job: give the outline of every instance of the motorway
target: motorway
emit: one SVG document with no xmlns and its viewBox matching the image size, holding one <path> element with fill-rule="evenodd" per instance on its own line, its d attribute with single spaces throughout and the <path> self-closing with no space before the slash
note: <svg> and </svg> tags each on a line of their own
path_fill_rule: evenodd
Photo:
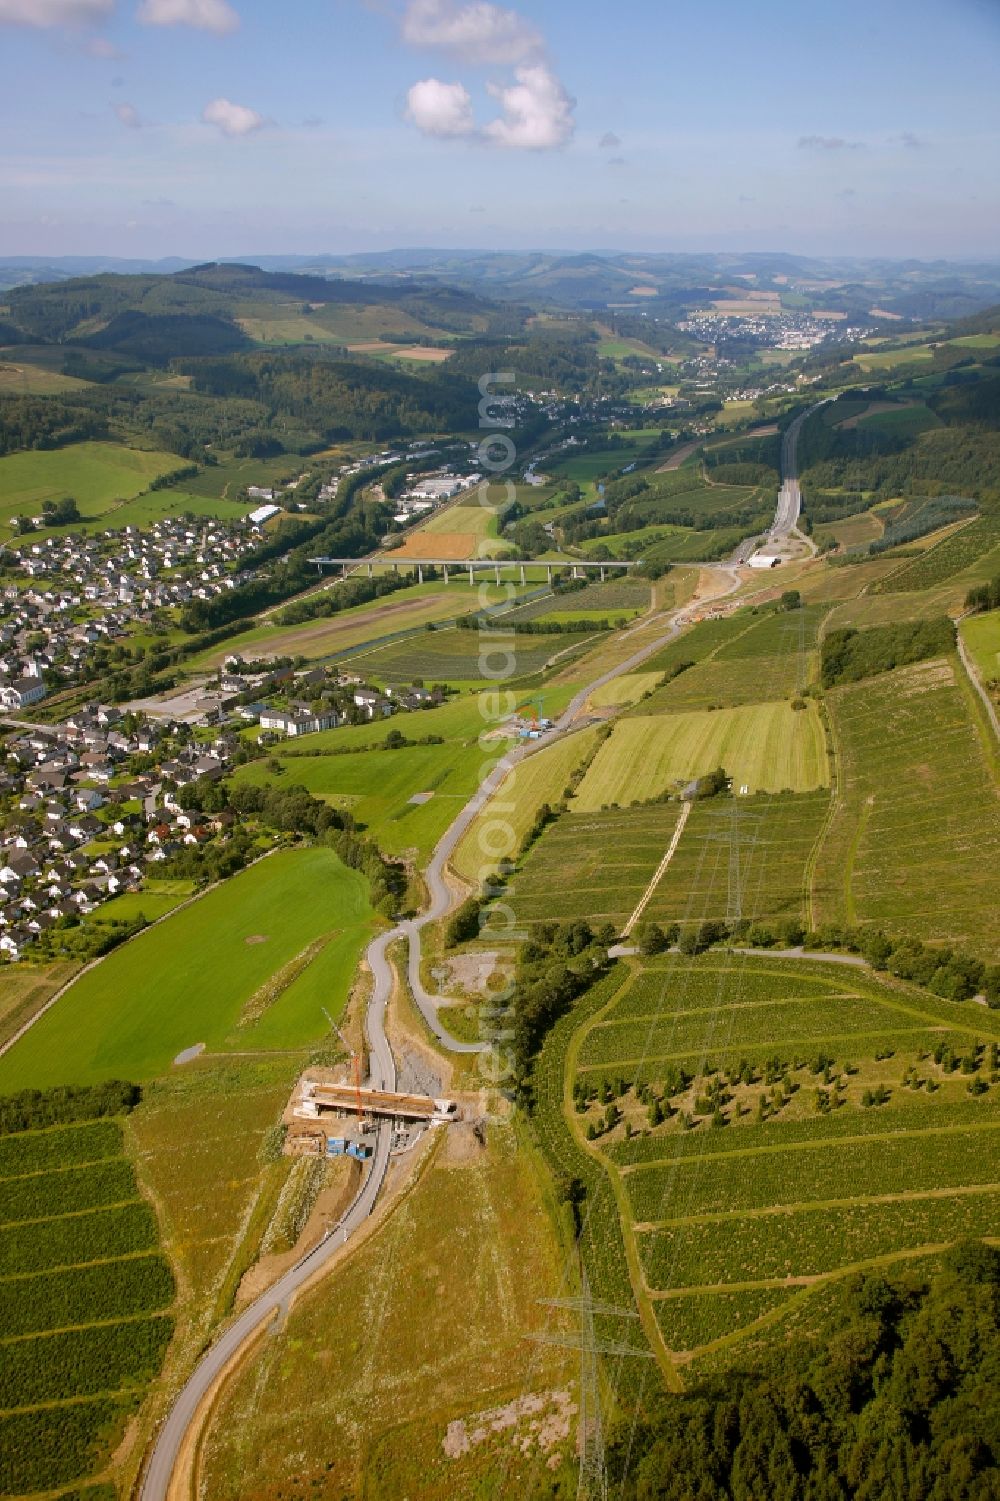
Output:
<svg viewBox="0 0 1000 1501">
<path fill-rule="evenodd" d="M 797 444 L 802 427 L 811 415 L 833 398 L 825 398 L 797 416 L 783 434 L 781 446 L 781 483 L 774 520 L 765 534 L 745 541 L 739 545 L 732 561 L 743 563 L 764 544 L 780 544 L 796 534 L 806 542 L 812 553 L 816 552 L 815 544 L 797 531 L 802 504 L 797 465 Z"/>
<path fill-rule="evenodd" d="M 397 1069 L 385 1028 L 386 1007 L 393 990 L 394 974 L 386 952 L 399 939 L 408 944 L 408 976 L 414 999 L 432 1033 L 447 1050 L 457 1053 L 477 1053 L 489 1044 L 459 1042 L 439 1023 L 435 999 L 425 990 L 420 975 L 422 927 L 443 917 L 457 900 L 445 877 L 445 866 L 465 833 L 509 772 L 520 762 L 574 729 L 591 695 L 617 677 L 632 672 L 681 633 L 707 601 L 699 599 L 672 613 L 667 630 L 644 642 L 632 655 L 579 689 L 551 730 L 541 741 L 514 747 L 498 760 L 436 846 L 425 874 L 429 897 L 428 907 L 418 918 L 404 921 L 372 941 L 366 955 L 373 979 L 373 989 L 366 1013 L 370 1083 L 376 1088 L 395 1089 Z M 340 1221 L 321 1242 L 248 1307 L 205 1354 L 181 1390 L 157 1438 L 140 1490 L 142 1501 L 180 1501 L 181 1491 L 171 1491 L 171 1480 L 187 1436 L 200 1407 L 240 1348 L 286 1308 L 292 1296 L 334 1256 L 374 1211 L 388 1169 L 392 1128 L 388 1123 L 378 1127 L 373 1157 L 357 1196 Z M 808 411 L 791 424 L 782 444 L 783 485 L 771 537 L 787 536 L 799 519 L 799 495 L 795 467 L 797 436 Z M 722 599 L 740 587 L 739 563 L 743 561 L 739 551 L 729 562 L 705 567 L 726 583 L 713 598 Z"/>
</svg>

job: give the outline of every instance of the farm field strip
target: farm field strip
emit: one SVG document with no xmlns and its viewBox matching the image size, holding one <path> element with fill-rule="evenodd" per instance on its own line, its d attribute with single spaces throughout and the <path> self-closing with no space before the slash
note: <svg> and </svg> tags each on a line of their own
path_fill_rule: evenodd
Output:
<svg viewBox="0 0 1000 1501">
<path fill-rule="evenodd" d="M 633 1165 L 721 1155 L 749 1155 L 774 1153 L 800 1145 L 836 1143 L 928 1129 L 929 1106 L 926 1096 L 916 1092 L 911 1099 L 899 1100 L 898 1093 L 889 1109 L 862 1111 L 843 1109 L 824 1115 L 817 1114 L 756 1124 L 742 1123 L 738 1137 L 726 1131 L 690 1132 L 657 1137 L 652 1135 L 611 1143 L 603 1153 L 624 1175 Z M 937 1131 L 987 1124 L 1000 1118 L 1000 1094 L 933 1102 L 933 1128 Z"/>
<path fill-rule="evenodd" d="M 581 1073 L 593 1076 L 612 1074 L 619 1064 L 626 1069 L 637 1088 L 655 1084 L 663 1075 L 666 1066 L 673 1065 L 698 1075 L 710 1063 L 727 1069 L 742 1060 L 761 1068 L 775 1054 L 779 1044 L 771 1041 L 738 1044 L 730 1049 L 724 1040 L 711 1035 L 707 1040 L 676 1051 L 663 1045 L 654 1052 L 616 1059 L 610 1066 L 608 1061 L 590 1063 L 581 1066 Z M 913 1027 L 901 1028 L 895 1025 L 891 1031 L 839 1033 L 833 1029 L 822 1034 L 822 1040 L 849 1056 L 852 1050 L 856 1055 L 863 1044 L 867 1053 L 887 1051 L 903 1038 L 913 1052 L 930 1052 L 940 1041 L 955 1049 L 968 1039 L 966 1033 L 941 1029 Z M 801 1057 L 817 1052 L 817 1034 L 813 1032 L 808 1035 L 781 1039 L 781 1046 Z"/>
<path fill-rule="evenodd" d="M 938 661 L 907 668 L 829 693 L 827 702 L 842 760 L 841 794 L 815 867 L 814 896 L 821 918 L 876 921 L 895 931 L 921 929 L 921 936 L 955 941 L 986 958 L 997 952 L 995 905 L 982 873 L 1000 862 L 1000 805 L 976 727 L 950 661 Z"/>
<path fill-rule="evenodd" d="M 803 913 L 807 869 L 830 809 L 830 793 L 826 791 L 777 797 L 740 798 L 723 817 L 708 803 L 697 803 L 676 853 L 652 899 L 648 913 L 651 920 L 666 921 L 681 919 L 693 890 L 697 891 L 698 910 L 711 920 L 725 917 L 737 895 L 742 914 L 749 919 L 796 918 Z M 718 841 L 726 831 L 739 853 L 739 890 L 730 891 L 730 868 L 701 864 L 698 853 L 708 841 Z"/>
<path fill-rule="evenodd" d="M 799 713 L 784 701 L 702 713 L 630 716 L 618 722 L 592 764 L 574 798 L 574 806 L 585 812 L 613 804 L 632 803 L 663 794 L 670 788 L 724 765 L 736 788 L 746 785 L 754 791 L 810 790 L 829 783 L 829 772 L 821 722 L 813 704 Z"/>
<path fill-rule="evenodd" d="M 826 1203 L 859 1197 L 858 1186 L 885 1183 L 915 1191 L 983 1184 L 984 1167 L 999 1140 L 1000 1123 L 991 1120 L 976 1127 L 932 1129 L 828 1144 L 799 1143 L 778 1153 L 751 1154 L 735 1153 L 691 1159 L 676 1159 L 667 1166 L 640 1165 L 626 1175 L 626 1187 L 634 1220 L 649 1223 L 699 1217 L 724 1203 L 730 1212 L 820 1201 Z M 662 1213 L 667 1202 L 672 1212 Z"/>
<path fill-rule="evenodd" d="M 776 1209 L 772 1215 L 733 1216 L 727 1221 L 697 1222 L 638 1233 L 639 1252 L 652 1297 L 683 1287 L 705 1290 L 730 1284 L 751 1285 L 797 1277 L 805 1280 L 825 1276 L 869 1259 L 874 1249 L 885 1258 L 921 1247 L 936 1248 L 967 1236 L 994 1235 L 1000 1200 L 1000 1184 L 906 1195 L 896 1200 L 879 1199 L 838 1204 L 834 1214 L 822 1203 Z"/>
<path fill-rule="evenodd" d="M 487 643 L 484 632 L 451 627 L 432 632 L 421 632 L 404 640 L 384 644 L 354 653 L 351 660 L 382 682 L 409 682 L 418 677 L 428 684 L 437 682 L 474 683 L 494 681 L 502 662 L 515 661 L 518 677 L 528 677 L 542 671 L 553 658 L 575 648 L 589 638 L 560 634 L 518 637 L 504 631 L 502 622 L 497 620 L 495 642 Z"/>
<path fill-rule="evenodd" d="M 140 1198 L 134 1168 L 124 1156 L 124 1135 L 117 1120 L 100 1119 L 79 1124 L 0 1134 L 0 1155 L 5 1173 L 0 1186 L 0 1483 L 7 1494 L 54 1489 L 103 1470 L 149 1380 L 158 1372 L 173 1331 L 174 1275 L 157 1246 L 157 1226 L 148 1202 Z M 62 1171 L 46 1170 L 61 1143 L 68 1160 Z M 87 1154 L 101 1149 L 107 1160 L 86 1164 Z"/>
<path fill-rule="evenodd" d="M 583 909 L 611 921 L 624 922 L 639 900 L 672 837 L 679 814 L 678 804 L 667 804 L 645 809 L 583 815 L 570 811 L 543 833 L 512 882 L 519 920 L 529 924 L 546 921 L 561 911 L 573 916 Z"/>
<path fill-rule="evenodd" d="M 561 801 L 569 778 L 593 751 L 598 731 L 596 726 L 560 739 L 537 752 L 514 768 L 497 789 L 496 793 L 470 825 L 451 858 L 451 864 L 463 879 L 475 882 L 487 871 L 494 869 L 499 859 L 514 856 L 543 804 L 553 805 Z M 509 848 L 497 849 L 493 847 L 499 817 L 503 813 L 503 833 L 509 832 Z"/>
</svg>

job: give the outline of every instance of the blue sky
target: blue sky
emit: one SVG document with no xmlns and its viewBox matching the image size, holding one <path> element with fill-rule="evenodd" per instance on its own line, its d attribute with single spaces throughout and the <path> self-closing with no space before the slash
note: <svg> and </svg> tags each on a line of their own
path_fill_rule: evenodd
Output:
<svg viewBox="0 0 1000 1501">
<path fill-rule="evenodd" d="M 753 7 L 730 0 L 631 0 L 611 8 L 577 0 L 525 0 L 515 7 L 450 0 L 0 0 L 0 46 L 5 84 L 0 99 L 0 254 L 216 255 L 339 252 L 406 246 L 509 248 L 782 249 L 803 253 L 967 258 L 1000 255 L 1000 0 L 758 0 Z"/>
</svg>

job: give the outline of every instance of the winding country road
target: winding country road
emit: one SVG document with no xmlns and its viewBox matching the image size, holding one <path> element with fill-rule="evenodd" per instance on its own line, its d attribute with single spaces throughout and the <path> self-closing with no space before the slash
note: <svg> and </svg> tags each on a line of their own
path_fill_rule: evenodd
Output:
<svg viewBox="0 0 1000 1501">
<path fill-rule="evenodd" d="M 451 1036 L 438 1020 L 436 1000 L 427 993 L 420 976 L 422 927 L 443 917 L 457 900 L 445 877 L 445 866 L 465 833 L 513 767 L 573 729 L 590 696 L 604 685 L 633 670 L 679 635 L 705 601 L 698 599 L 668 616 L 669 626 L 620 663 L 594 679 L 576 693 L 545 740 L 512 748 L 496 763 L 437 844 L 425 874 L 430 899 L 427 909 L 416 919 L 404 921 L 371 942 L 366 955 L 373 979 L 373 991 L 365 1016 L 370 1055 L 370 1083 L 375 1087 L 393 1089 L 396 1081 L 395 1063 L 385 1028 L 385 1011 L 395 979 L 387 954 L 391 945 L 402 939 L 408 943 L 408 975 L 414 999 L 435 1037 L 449 1051 L 466 1054 L 485 1050 L 487 1043 L 463 1043 Z M 391 1125 L 379 1126 L 370 1166 L 357 1196 L 339 1223 L 315 1247 L 242 1313 L 207 1351 L 183 1387 L 158 1435 L 141 1487 L 141 1501 L 169 1501 L 173 1473 L 187 1436 L 202 1404 L 242 1346 L 288 1306 L 289 1299 L 334 1256 L 372 1213 L 385 1178 L 390 1157 Z M 712 598 L 722 598 L 738 589 L 741 577 L 734 566 L 723 564 L 714 569 L 726 583 Z"/>
<path fill-rule="evenodd" d="M 445 876 L 446 866 L 459 842 L 505 778 L 519 763 L 573 730 L 593 692 L 637 668 L 681 633 L 708 600 L 698 598 L 664 618 L 670 624 L 625 659 L 578 690 L 544 740 L 514 747 L 501 756 L 437 844 L 425 874 L 429 897 L 427 909 L 415 919 L 403 921 L 371 942 L 366 955 L 373 979 L 373 991 L 365 1016 L 370 1055 L 370 1084 L 392 1090 L 396 1082 L 395 1062 L 385 1029 L 385 1011 L 395 983 L 387 953 L 392 944 L 404 939 L 408 946 L 408 977 L 415 1002 L 436 1039 L 451 1052 L 465 1054 L 483 1051 L 488 1043 L 460 1043 L 439 1023 L 436 1000 L 426 991 L 421 979 L 421 929 L 445 916 L 457 899 Z M 159 1433 L 142 1482 L 141 1501 L 180 1501 L 180 1488 L 170 1486 L 184 1443 L 202 1405 L 240 1349 L 270 1321 L 283 1313 L 296 1292 L 334 1257 L 374 1210 L 389 1166 L 392 1127 L 387 1123 L 378 1127 L 373 1156 L 357 1196 L 336 1227 L 231 1324 L 202 1358 L 180 1392 Z M 795 468 L 795 444 L 807 411 L 787 431 L 782 447 L 783 484 L 771 537 L 787 536 L 796 527 L 800 503 Z M 739 550 L 728 563 L 706 565 L 703 571 L 717 574 L 725 585 L 710 597 L 718 600 L 736 591 L 741 583 L 738 566 L 743 560 Z"/>
</svg>

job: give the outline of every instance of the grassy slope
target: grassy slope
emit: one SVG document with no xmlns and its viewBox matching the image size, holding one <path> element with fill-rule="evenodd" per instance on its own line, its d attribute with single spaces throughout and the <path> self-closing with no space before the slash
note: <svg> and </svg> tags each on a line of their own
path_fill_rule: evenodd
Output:
<svg viewBox="0 0 1000 1501">
<path fill-rule="evenodd" d="M 674 785 L 723 765 L 738 787 L 746 785 L 753 791 L 807 790 L 827 784 L 829 777 L 821 725 L 815 707 L 796 712 L 786 702 L 715 711 L 628 718 L 619 724 L 587 773 L 574 804 L 581 811 L 592 811 L 613 803 L 626 804 L 656 796 Z"/>
<path fill-rule="evenodd" d="M 449 1461 L 442 1450 L 448 1424 L 534 1392 L 549 1393 L 572 1382 L 573 1356 L 525 1344 L 525 1333 L 551 1326 L 552 1314 L 536 1301 L 565 1291 L 560 1252 L 530 1153 L 519 1149 L 510 1128 L 494 1128 L 488 1149 L 453 1155 L 450 1137 L 442 1137 L 436 1156 L 375 1241 L 295 1307 L 281 1331 L 238 1376 L 223 1399 L 205 1454 L 206 1490 L 219 1501 L 262 1501 L 281 1492 L 379 1497 L 406 1496 L 412 1501 L 433 1501 L 442 1496 L 525 1494 L 528 1477 L 544 1464 L 531 1437 L 527 1419 L 474 1444 L 465 1456 Z M 552 1451 L 571 1460 L 571 1437 Z"/>
<path fill-rule="evenodd" d="M 169 453 L 139 451 L 108 443 L 84 442 L 60 449 L 23 452 L 0 457 L 0 519 L 6 519 L 23 511 L 32 514 L 41 510 L 43 500 L 74 496 L 84 516 L 97 516 L 109 511 L 117 500 L 131 499 L 146 490 L 150 480 L 181 465 L 182 461 Z"/>
<path fill-rule="evenodd" d="M 827 699 L 842 767 L 838 805 L 816 868 L 814 899 L 820 918 L 837 921 L 873 921 L 920 937 L 954 941 L 986 958 L 1000 952 L 994 891 L 988 877 L 1000 858 L 1000 804 L 965 692 L 950 660 L 920 664 L 830 692 Z"/>
<path fill-rule="evenodd" d="M 966 646 L 984 683 L 1000 678 L 1000 610 L 970 617 L 961 623 L 961 632 Z"/>
<path fill-rule="evenodd" d="M 360 948 L 371 927 L 364 880 L 344 867 L 330 850 L 315 849 L 280 852 L 228 882 L 110 956 L 82 979 L 0 1062 L 0 1090 L 122 1077 L 144 1080 L 162 1073 L 181 1050 L 203 1041 L 211 1051 L 227 1047 L 292 1047 L 320 1039 L 329 1030 L 319 1003 L 333 1010 L 344 1004 Z M 318 936 L 333 932 L 336 936 L 253 1027 L 235 1031 L 242 1007 L 254 992 Z M 266 942 L 247 941 L 266 934 Z"/>
</svg>

